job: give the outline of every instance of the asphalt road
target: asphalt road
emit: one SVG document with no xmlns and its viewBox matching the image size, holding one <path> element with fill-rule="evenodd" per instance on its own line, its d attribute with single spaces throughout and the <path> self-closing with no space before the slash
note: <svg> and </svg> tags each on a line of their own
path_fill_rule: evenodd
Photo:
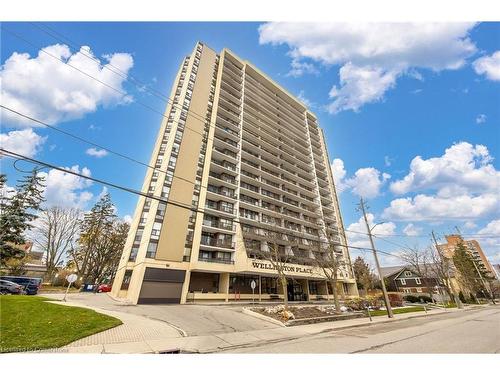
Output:
<svg viewBox="0 0 500 375">
<path fill-rule="evenodd" d="M 261 345 L 257 347 L 247 347 L 227 352 L 242 353 L 500 353 L 500 305 L 480 309 L 464 311 L 393 322 L 385 324 L 327 332 L 301 339 L 283 342 Z"/>
<path fill-rule="evenodd" d="M 114 300 L 105 294 L 83 293 L 76 293 L 67 295 L 67 300 L 77 303 L 106 310 L 122 312 L 128 313 L 166 322 L 182 330 L 189 336 L 200 336 L 224 333 L 239 332 L 276 328 L 276 325 L 243 313 L 240 306 L 194 305 L 178 305 L 174 304 L 168 305 L 125 305 Z M 57 299 L 61 299 L 63 295 L 55 294 L 47 294 L 46 297 Z"/>
</svg>

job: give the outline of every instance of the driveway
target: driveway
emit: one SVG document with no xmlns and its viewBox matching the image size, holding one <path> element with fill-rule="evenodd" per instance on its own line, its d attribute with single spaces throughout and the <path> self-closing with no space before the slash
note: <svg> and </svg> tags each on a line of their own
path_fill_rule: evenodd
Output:
<svg viewBox="0 0 500 375">
<path fill-rule="evenodd" d="M 200 336 L 225 333 L 250 331 L 268 329 L 277 327 L 276 325 L 242 313 L 242 307 L 230 305 L 127 305 L 114 300 L 106 294 L 80 293 L 68 294 L 67 298 L 68 302 L 73 302 L 93 308 L 131 314 L 165 322 L 178 329 L 183 335 L 192 336 Z M 57 299 L 62 299 L 62 295 L 58 294 L 47 294 L 46 297 Z"/>
</svg>

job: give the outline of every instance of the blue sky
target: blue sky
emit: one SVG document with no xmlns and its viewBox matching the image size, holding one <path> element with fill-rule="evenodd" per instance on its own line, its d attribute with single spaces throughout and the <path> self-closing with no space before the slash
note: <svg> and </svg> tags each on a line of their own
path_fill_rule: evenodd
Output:
<svg viewBox="0 0 500 375">
<path fill-rule="evenodd" d="M 377 247 L 396 255 L 402 245 L 428 246 L 431 229 L 442 235 L 453 231 L 455 226 L 479 240 L 494 264 L 500 262 L 500 168 L 498 159 L 500 135 L 500 23 L 421 25 L 390 24 L 342 25 L 316 25 L 240 23 L 47 23 L 50 32 L 66 38 L 67 47 L 50 47 L 53 53 L 67 59 L 82 46 L 90 46 L 92 54 L 104 64 L 109 60 L 146 84 L 147 90 L 141 89 L 80 56 L 84 69 L 125 92 L 125 97 L 105 89 L 98 83 L 42 53 L 37 57 L 40 49 L 64 43 L 43 32 L 45 24 L 3 23 L 1 37 L 2 103 L 107 147 L 148 163 L 162 117 L 137 103 L 143 103 L 163 113 L 165 103 L 149 93 L 150 88 L 168 95 L 182 57 L 191 52 L 198 39 L 218 51 L 225 47 L 251 62 L 291 92 L 310 104 L 325 132 L 340 194 L 341 208 L 352 244 L 367 246 L 366 236 L 354 233 L 365 228 L 359 223 L 360 215 L 355 209 L 361 193 L 368 199 L 372 222 L 386 222 L 377 227 Z M 45 128 L 17 120 L 3 111 L 2 116 L 2 144 L 53 164 L 89 173 L 93 176 L 140 190 L 146 167 L 109 155 L 97 157 L 86 153 L 90 146 Z M 46 191 L 48 203 L 78 205 L 85 210 L 94 203 L 103 188 L 75 178 L 47 171 L 51 184 Z M 109 189 L 121 217 L 133 214 L 138 197 L 123 192 Z M 8 175 L 8 185 L 12 187 L 19 176 L 7 159 L 2 159 L 2 172 Z M 401 263 L 396 256 L 385 256 L 382 262 L 388 265 Z"/>
</svg>

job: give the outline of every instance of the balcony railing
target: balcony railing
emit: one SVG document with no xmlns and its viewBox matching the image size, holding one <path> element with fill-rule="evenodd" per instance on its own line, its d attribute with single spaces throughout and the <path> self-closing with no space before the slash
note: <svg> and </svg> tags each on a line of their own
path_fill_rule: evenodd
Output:
<svg viewBox="0 0 500 375">
<path fill-rule="evenodd" d="M 200 256 L 199 256 L 198 260 L 200 261 L 213 263 L 228 264 L 234 264 L 234 261 L 230 259 L 218 258 L 207 258 Z"/>
<path fill-rule="evenodd" d="M 235 231 L 235 225 L 230 223 L 218 222 L 210 221 L 206 220 L 208 221 L 203 221 L 203 225 L 208 226 L 213 228 L 217 228 L 231 231 Z"/>
<path fill-rule="evenodd" d="M 209 246 L 225 248 L 232 249 L 234 249 L 235 245 L 235 243 L 234 242 L 210 237 L 206 237 L 202 236 L 201 239 L 200 244 Z"/>
</svg>

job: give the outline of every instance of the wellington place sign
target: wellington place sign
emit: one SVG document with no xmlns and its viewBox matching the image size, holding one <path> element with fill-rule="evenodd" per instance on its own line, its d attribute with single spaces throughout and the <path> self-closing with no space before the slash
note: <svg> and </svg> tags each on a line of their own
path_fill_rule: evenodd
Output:
<svg viewBox="0 0 500 375">
<path fill-rule="evenodd" d="M 306 273 L 311 274 L 313 273 L 311 268 L 302 267 L 296 266 L 282 265 L 283 269 L 285 272 Z M 252 261 L 252 266 L 253 268 L 269 270 L 276 270 L 278 266 L 266 262 Z"/>
</svg>

